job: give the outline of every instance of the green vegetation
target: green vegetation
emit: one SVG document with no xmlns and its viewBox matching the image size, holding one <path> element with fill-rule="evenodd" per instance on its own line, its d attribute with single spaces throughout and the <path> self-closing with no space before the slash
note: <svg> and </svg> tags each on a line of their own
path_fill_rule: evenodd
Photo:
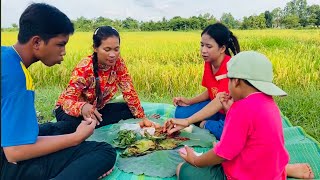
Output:
<svg viewBox="0 0 320 180">
<path fill-rule="evenodd" d="M 320 28 L 320 4 L 308 5 L 306 0 L 292 0 L 286 4 L 286 5 L 283 9 L 279 7 L 269 11 L 262 12 L 257 15 L 252 15 L 247 17 L 243 17 L 241 20 L 235 19 L 231 13 L 223 13 L 220 19 L 219 19 L 208 13 L 198 15 L 187 18 L 176 16 L 171 19 L 167 19 L 164 17 L 159 21 L 154 21 L 142 22 L 129 17 L 123 20 L 113 20 L 102 16 L 92 19 L 88 19 L 84 17 L 80 17 L 73 21 L 75 25 L 76 31 L 87 32 L 91 32 L 99 26 L 106 25 L 110 25 L 121 31 L 180 31 L 199 30 L 203 29 L 208 25 L 219 21 L 233 29 L 254 29 L 277 28 L 285 28 L 289 29 L 294 28 Z M 17 24 L 12 24 L 12 27 L 2 29 L 2 31 L 15 31 L 19 28 Z"/>
<path fill-rule="evenodd" d="M 239 39 L 242 50 L 257 50 L 267 55 L 271 60 L 274 66 L 275 82 L 283 89 L 288 92 L 289 96 L 282 98 L 276 98 L 280 108 L 293 124 L 301 126 L 311 135 L 319 141 L 320 133 L 320 55 L 319 51 L 320 43 L 320 30 L 235 30 L 234 33 Z M 200 40 L 200 31 L 192 32 L 120 32 L 121 36 L 121 54 L 126 62 L 135 86 L 142 100 L 146 101 L 171 103 L 172 97 L 181 96 L 192 97 L 204 91 L 201 82 L 203 71 L 203 61 L 199 54 Z M 62 90 L 66 87 L 72 70 L 79 61 L 84 57 L 92 53 L 92 41 L 91 43 L 92 32 L 88 33 L 81 33 L 77 32 L 71 37 L 67 47 L 67 54 L 62 64 L 49 68 L 39 63 L 32 65 L 30 69 L 37 90 L 36 99 L 36 107 L 44 116 L 46 121 L 52 119 L 52 110 L 57 99 Z M 17 32 L 3 32 L 1 35 L 2 45 L 12 45 L 16 40 Z"/>
</svg>

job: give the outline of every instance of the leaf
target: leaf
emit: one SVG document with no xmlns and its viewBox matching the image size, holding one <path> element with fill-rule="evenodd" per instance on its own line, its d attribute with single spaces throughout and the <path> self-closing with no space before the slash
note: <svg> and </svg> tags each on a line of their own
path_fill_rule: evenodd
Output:
<svg viewBox="0 0 320 180">
<path fill-rule="evenodd" d="M 197 146 L 198 146 L 206 148 L 211 148 L 214 141 L 216 141 L 216 139 L 208 130 L 202 129 L 198 127 L 194 126 L 196 127 L 193 127 L 193 132 L 191 133 L 183 131 L 181 133 L 179 136 L 189 138 L 190 140 L 182 142 L 180 145 Z"/>
<path fill-rule="evenodd" d="M 139 156 L 152 152 L 154 149 L 155 151 L 156 146 L 155 142 L 151 140 L 146 139 L 142 139 L 137 141 L 132 145 L 128 147 L 123 152 L 121 155 L 122 157 Z"/>
<path fill-rule="evenodd" d="M 144 152 L 146 155 L 135 157 L 124 157 L 126 158 L 119 157 L 116 164 L 120 170 L 130 173 L 131 172 L 137 175 L 142 174 L 155 177 L 160 177 L 162 178 L 174 176 L 177 165 L 183 161 L 176 149 L 173 150 L 164 150 L 156 151 L 151 153 L 149 149 Z M 216 140 L 214 136 L 208 131 L 197 127 L 193 127 L 193 132 L 191 133 L 186 132 L 182 131 L 179 136 L 189 138 L 190 140 L 182 142 L 177 146 L 187 145 L 194 148 L 198 152 L 205 152 L 209 150 L 212 146 L 212 142 Z M 94 134 L 88 140 L 103 141 L 114 145 L 113 139 L 117 138 L 117 134 L 120 130 L 120 126 L 124 123 L 136 123 L 140 121 L 139 119 L 128 119 L 130 120 L 121 121 L 117 124 L 112 125 L 103 127 L 95 130 Z M 164 119 L 155 119 L 154 122 L 161 124 L 163 125 Z"/>
<path fill-rule="evenodd" d="M 160 141 L 158 145 L 157 149 L 168 150 L 173 149 L 177 147 L 179 143 L 183 142 L 182 141 L 171 138 L 169 139 L 165 139 Z"/>
<path fill-rule="evenodd" d="M 170 177 L 175 175 L 175 171 L 178 164 L 184 161 L 183 160 L 179 155 L 177 150 L 160 150 L 162 151 L 158 151 L 142 156 L 136 157 L 122 158 L 118 158 L 116 166 L 121 170 L 128 173 L 133 173 L 137 175 L 144 174 L 149 176 L 165 178 L 166 177 Z"/>
</svg>

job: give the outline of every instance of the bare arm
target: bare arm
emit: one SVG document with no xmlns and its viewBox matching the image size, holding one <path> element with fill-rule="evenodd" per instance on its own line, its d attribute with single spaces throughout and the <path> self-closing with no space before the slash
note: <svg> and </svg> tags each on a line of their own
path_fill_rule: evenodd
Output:
<svg viewBox="0 0 320 180">
<path fill-rule="evenodd" d="M 221 104 L 219 99 L 217 98 L 216 98 L 209 103 L 206 106 L 196 113 L 188 118 L 187 119 L 189 125 L 203 120 L 213 115 L 223 108 L 222 104 Z"/>
<path fill-rule="evenodd" d="M 52 153 L 63 149 L 77 145 L 80 142 L 76 142 L 76 141 L 73 134 L 66 134 L 68 135 L 50 136 L 39 136 L 36 142 L 37 143 L 32 144 L 16 146 L 6 147 L 3 148 L 8 162 L 16 162 L 25 160 L 38 157 Z"/>
<path fill-rule="evenodd" d="M 210 150 L 204 154 L 195 158 L 194 160 L 194 164 L 193 165 L 197 167 L 201 167 L 212 166 L 219 164 L 220 164 L 226 159 L 219 157 L 221 156 L 216 155 L 212 149 Z"/>
<path fill-rule="evenodd" d="M 79 144 L 92 134 L 96 125 L 96 121 L 92 121 L 89 125 L 89 121 L 82 121 L 75 132 L 71 134 L 62 135 L 54 136 L 39 136 L 34 144 L 21 145 L 17 146 L 4 147 L 3 149 L 6 157 L 8 161 L 12 163 L 25 160 L 42 156 L 59 151 L 60 150 L 75 146 Z"/>
<path fill-rule="evenodd" d="M 191 104 L 193 104 L 205 101 L 209 99 L 210 98 L 209 95 L 208 90 L 207 90 L 202 93 L 193 98 L 190 99 Z"/>
<path fill-rule="evenodd" d="M 213 150 L 213 149 L 210 150 L 204 154 L 200 156 L 196 156 L 193 149 L 187 146 L 185 148 L 186 152 L 184 153 L 180 151 L 180 155 L 185 161 L 194 166 L 199 167 L 213 166 L 214 165 L 221 164 L 225 159 L 217 155 L 216 154 Z"/>
</svg>

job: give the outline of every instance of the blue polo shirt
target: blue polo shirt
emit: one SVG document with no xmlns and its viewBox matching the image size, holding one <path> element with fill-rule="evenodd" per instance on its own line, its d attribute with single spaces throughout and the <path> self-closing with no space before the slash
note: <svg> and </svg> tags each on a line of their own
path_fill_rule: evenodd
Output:
<svg viewBox="0 0 320 180">
<path fill-rule="evenodd" d="M 36 142 L 39 131 L 34 103 L 34 87 L 32 81 L 31 75 L 22 62 L 21 58 L 12 46 L 7 47 L 2 45 L 1 50 L 1 147 L 15 146 L 20 145 L 28 144 L 32 144 Z"/>
</svg>

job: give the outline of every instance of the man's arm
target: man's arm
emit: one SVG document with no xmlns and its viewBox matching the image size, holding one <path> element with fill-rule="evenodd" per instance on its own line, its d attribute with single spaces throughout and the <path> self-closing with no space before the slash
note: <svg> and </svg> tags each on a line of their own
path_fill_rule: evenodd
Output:
<svg viewBox="0 0 320 180">
<path fill-rule="evenodd" d="M 225 159 L 215 154 L 215 153 L 212 149 L 210 150 L 204 154 L 200 156 L 196 157 L 193 163 L 194 163 L 193 165 L 197 167 L 202 167 L 213 166 L 219 164 L 221 164 Z"/>
<path fill-rule="evenodd" d="M 3 149 L 8 162 L 14 163 L 16 162 L 25 160 L 42 156 L 59 151 L 60 150 L 75 146 L 79 144 L 92 134 L 96 125 L 96 121 L 92 121 L 90 124 L 86 121 L 82 121 L 82 122 L 78 127 L 76 132 L 71 134 L 62 135 L 54 136 L 39 136 L 34 144 L 31 144 L 15 146 L 4 147 Z"/>
<path fill-rule="evenodd" d="M 187 146 L 185 146 L 185 152 L 182 151 L 184 150 L 180 150 L 180 156 L 187 162 L 192 165 L 196 167 L 202 167 L 213 166 L 219 164 L 221 164 L 225 159 L 217 155 L 216 154 L 213 150 L 213 149 L 210 150 L 204 154 L 200 156 L 195 155 L 194 150 L 191 148 Z"/>
</svg>

